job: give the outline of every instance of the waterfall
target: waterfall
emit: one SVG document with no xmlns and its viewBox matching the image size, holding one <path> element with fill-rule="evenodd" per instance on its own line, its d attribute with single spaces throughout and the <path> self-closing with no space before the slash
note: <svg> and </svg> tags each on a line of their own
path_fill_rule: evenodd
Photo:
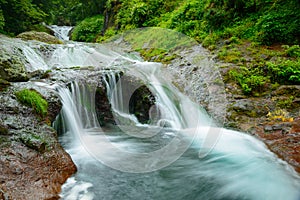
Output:
<svg viewBox="0 0 300 200">
<path fill-rule="evenodd" d="M 54 35 L 59 39 L 64 41 L 68 41 L 69 40 L 69 36 L 70 32 L 71 31 L 73 27 L 71 26 L 62 26 L 52 25 L 50 26 L 46 26 L 49 28 L 54 31 Z"/>
<path fill-rule="evenodd" d="M 121 56 L 119 53 L 112 51 L 102 45 L 85 44 L 77 43 L 69 43 L 65 45 L 47 44 L 36 41 L 22 41 L 22 40 L 4 37 L 0 37 L 0 41 L 1 47 L 7 52 L 5 53 L 16 55 L 24 65 L 29 73 L 38 70 L 46 70 L 67 68 L 76 67 L 88 67 L 105 68 L 108 66 Z"/>
<path fill-rule="evenodd" d="M 68 180 L 62 189 L 61 199 L 172 199 L 179 200 L 183 199 L 192 200 L 196 199 L 237 200 L 243 199 L 250 200 L 262 199 L 269 200 L 299 200 L 300 179 L 298 174 L 288 165 L 268 150 L 262 142 L 246 134 L 217 127 L 202 107 L 194 103 L 174 86 L 165 68 L 160 63 L 145 62 L 129 57 L 124 53 L 116 52 L 102 45 L 77 43 L 69 43 L 65 45 L 49 45 L 36 42 L 27 42 L 0 37 L 1 46 L 9 52 L 19 55 L 29 71 L 52 69 L 56 71 L 66 78 L 58 83 L 56 89 L 61 99 L 63 107 L 56 123 L 56 128 L 64 133 L 59 137 L 62 145 L 71 156 L 78 168 L 78 173 Z M 142 86 L 146 86 L 154 96 L 155 102 L 149 111 L 150 120 L 148 124 L 141 124 L 134 115 L 129 112 L 129 101 L 135 90 Z M 107 95 L 115 123 L 102 127 L 97 116 L 95 95 L 99 85 L 106 87 Z M 83 67 L 92 66 L 92 70 L 73 70 L 67 69 L 75 66 Z M 126 77 L 137 84 L 130 85 Z M 73 72 L 74 76 L 67 76 Z M 55 81 L 55 77 L 48 82 Z"/>
<path fill-rule="evenodd" d="M 191 101 L 164 78 L 160 78 L 159 74 L 164 74 L 162 66 L 157 63 L 135 61 L 131 63 L 123 62 L 124 73 L 141 80 L 155 96 L 155 108 L 162 114 L 154 116 L 156 123 L 142 124 L 128 111 L 128 99 L 138 85 L 131 88 L 119 71 L 108 71 L 104 73 L 103 79 L 107 89 L 107 95 L 111 105 L 117 125 L 115 128 L 107 129 L 96 122 L 94 88 L 73 82 L 70 89 L 66 88 L 58 89 L 63 103 L 63 114 L 64 122 L 75 129 L 68 129 L 62 140 L 71 145 L 68 150 L 79 167 L 79 175 L 72 178 L 61 194 L 64 200 L 76 196 L 86 196 L 91 199 L 105 198 L 110 199 L 138 199 L 142 198 L 149 199 L 229 199 L 237 200 L 242 199 L 252 200 L 261 199 L 271 200 L 280 199 L 298 200 L 300 184 L 298 175 L 286 164 L 269 151 L 263 143 L 248 135 L 234 131 L 216 127 L 203 109 Z M 208 135 L 218 132 L 220 133 L 217 143 L 205 150 L 209 152 L 203 157 L 198 157 L 199 151 L 207 147 L 203 145 Z M 86 185 L 90 188 L 80 189 L 79 185 Z M 168 126 L 160 125 L 162 121 L 168 122 Z M 74 136 L 80 140 L 74 143 Z M 136 193 L 129 195 L 130 191 L 136 191 Z M 117 177 L 111 181 L 109 177 Z M 111 187 L 107 192 L 107 184 Z M 80 174 L 81 169 L 84 175 Z M 127 117 L 127 121 L 122 119 Z"/>
</svg>

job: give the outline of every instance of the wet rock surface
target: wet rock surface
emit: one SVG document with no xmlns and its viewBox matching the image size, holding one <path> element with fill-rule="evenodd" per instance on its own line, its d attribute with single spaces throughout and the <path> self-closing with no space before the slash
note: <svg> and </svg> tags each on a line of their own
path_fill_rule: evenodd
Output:
<svg viewBox="0 0 300 200">
<path fill-rule="evenodd" d="M 19 56 L 15 55 L 15 51 L 19 51 L 16 49 L 15 50 L 6 48 L 4 46 L 0 45 L 0 52 L 1 50 L 0 59 L 0 79 L 2 79 L 8 81 L 24 81 L 28 80 L 27 72 L 26 71 L 25 66 L 22 60 Z M 0 43 L 1 45 L 1 41 Z"/>
<path fill-rule="evenodd" d="M 61 186 L 65 181 L 69 177 L 77 170 L 69 155 L 64 150 L 58 142 L 56 131 L 50 125 L 54 118 L 58 113 L 61 107 L 58 97 L 54 92 L 37 86 L 29 82 L 24 83 L 14 83 L 5 90 L 0 93 L 0 172 L 0 199 L 58 199 Z M 35 115 L 32 109 L 21 104 L 17 101 L 14 92 L 24 88 L 31 88 L 35 89 L 43 95 L 49 102 L 49 114 L 46 119 L 41 119 Z"/>
<path fill-rule="evenodd" d="M 24 40 L 35 40 L 43 42 L 50 44 L 60 44 L 64 43 L 55 37 L 49 34 L 44 32 L 30 31 L 29 32 L 25 32 L 18 35 L 17 38 L 20 38 Z"/>
</svg>

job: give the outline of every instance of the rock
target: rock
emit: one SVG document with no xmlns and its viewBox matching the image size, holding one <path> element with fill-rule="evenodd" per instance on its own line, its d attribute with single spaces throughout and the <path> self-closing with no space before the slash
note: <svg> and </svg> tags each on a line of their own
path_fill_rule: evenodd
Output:
<svg viewBox="0 0 300 200">
<path fill-rule="evenodd" d="M 273 127 L 269 125 L 268 125 L 264 127 L 264 130 L 268 132 L 273 131 Z"/>
<path fill-rule="evenodd" d="M 50 44 L 60 44 L 64 43 L 55 37 L 47 33 L 43 32 L 29 31 L 31 32 L 25 32 L 18 35 L 17 38 L 20 38 L 24 40 L 35 40 L 43 42 Z"/>
<path fill-rule="evenodd" d="M 273 96 L 289 96 L 300 97 L 300 85 L 283 85 L 278 88 L 278 89 L 273 92 L 272 93 Z"/>
<path fill-rule="evenodd" d="M 25 66 L 20 57 L 19 57 L 12 52 L 8 51 L 4 48 L 0 46 L 0 53 L 1 51 L 0 58 L 0 79 L 2 79 L 8 81 L 17 82 L 22 81 L 26 81 L 29 79 L 28 78 Z"/>
<path fill-rule="evenodd" d="M 53 119 L 61 107 L 58 96 L 51 90 L 46 92 L 47 89 L 39 88 L 32 83 L 28 82 L 22 83 L 14 83 L 4 92 L 0 92 L 0 125 L 1 129 L 0 145 L 0 189 L 6 193 L 0 192 L 0 197 L 4 195 L 8 199 L 59 199 L 58 193 L 60 192 L 61 186 L 70 176 L 76 172 L 76 167 L 69 156 L 60 145 L 55 130 L 47 124 L 49 122 L 38 119 L 31 109 L 20 104 L 15 98 L 14 91 L 24 88 L 32 88 L 36 89 L 47 99 L 53 102 L 48 104 L 52 106 L 53 116 L 48 118 Z M 5 140 L 5 144 L 1 142 Z"/>
<path fill-rule="evenodd" d="M 5 89 L 11 85 L 8 81 L 1 79 L 0 80 L 0 92 L 5 90 Z"/>
<path fill-rule="evenodd" d="M 268 109 L 269 110 L 267 105 L 266 102 L 256 101 L 258 100 L 244 99 L 237 99 L 229 108 L 229 110 L 233 110 L 239 114 L 241 115 L 245 115 L 251 117 L 260 117 L 264 116 L 268 113 Z"/>
<path fill-rule="evenodd" d="M 3 124 L 0 122 L 0 135 L 8 135 L 9 131 L 8 133 L 8 127 Z"/>
<path fill-rule="evenodd" d="M 42 140 L 44 139 L 35 134 L 31 133 L 23 133 L 20 138 L 21 142 L 27 146 L 28 147 L 42 153 L 46 150 L 46 141 Z"/>
</svg>

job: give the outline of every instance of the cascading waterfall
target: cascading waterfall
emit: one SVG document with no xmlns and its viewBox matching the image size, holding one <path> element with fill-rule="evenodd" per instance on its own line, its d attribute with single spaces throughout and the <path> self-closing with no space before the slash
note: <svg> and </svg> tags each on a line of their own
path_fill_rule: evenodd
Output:
<svg viewBox="0 0 300 200">
<path fill-rule="evenodd" d="M 62 26 L 52 25 L 50 26 L 46 26 L 49 28 L 54 31 L 54 35 L 59 39 L 61 40 L 68 41 L 69 39 L 69 34 L 73 27 L 71 26 Z"/>
<path fill-rule="evenodd" d="M 80 137 L 81 145 L 76 145 L 69 147 L 70 154 L 74 156 L 76 162 L 79 167 L 79 173 L 68 181 L 62 193 L 62 198 L 69 199 L 75 196 L 80 199 L 192 199 L 245 199 L 249 200 L 264 199 L 285 199 L 298 200 L 300 184 L 298 175 L 285 163 L 279 160 L 274 154 L 267 150 L 264 144 L 250 136 L 237 132 L 215 127 L 204 111 L 183 95 L 174 87 L 166 81 L 157 77 L 162 72 L 158 63 L 136 62 L 124 67 L 132 67 L 135 76 L 141 78 L 155 95 L 157 106 L 163 107 L 161 119 L 171 121 L 170 126 L 159 128 L 160 123 L 142 126 L 137 120 L 133 120 L 126 108 L 127 101 L 121 76 L 117 73 L 110 72 L 105 75 L 108 96 L 113 110 L 118 113 L 115 117 L 127 117 L 136 124 L 129 123 L 121 124 L 125 121 L 120 120 L 119 128 L 104 129 L 99 126 L 92 129 L 88 127 L 71 133 Z M 222 133 L 217 143 L 207 156 L 199 159 L 198 155 L 207 134 L 212 129 Z M 84 87 L 78 87 L 78 90 L 71 89 L 70 94 L 74 97 L 68 98 L 68 102 L 63 101 L 64 109 L 68 110 L 71 104 L 78 103 L 77 99 L 85 94 L 91 99 L 95 98 L 93 93 L 87 94 Z M 72 116 L 78 116 L 72 110 L 70 118 L 64 116 L 65 122 L 69 120 L 70 126 L 74 124 Z M 167 152 L 162 151 L 157 154 L 147 154 L 149 151 L 154 152 L 164 148 L 164 146 L 172 147 Z M 88 119 L 95 120 L 87 117 L 79 118 L 75 117 L 80 121 L 75 124 L 81 124 Z M 63 138 L 64 142 L 70 143 L 70 131 Z M 88 101 L 81 101 L 80 106 L 90 107 Z M 150 137 L 142 137 L 139 132 L 142 132 Z M 175 140 L 181 141 L 174 145 L 170 144 Z M 167 164 L 161 162 L 171 158 Z M 80 185 L 88 186 L 81 190 Z M 117 147 L 118 151 L 109 145 Z M 142 173 L 133 173 L 146 170 Z M 154 150 L 150 145 L 155 145 Z M 147 157 L 143 157 L 146 151 Z M 179 153 L 179 157 L 174 156 Z"/>
<path fill-rule="evenodd" d="M 263 199 L 268 200 L 298 200 L 300 196 L 299 192 L 300 184 L 299 176 L 284 162 L 279 159 L 265 147 L 263 143 L 248 135 L 225 129 L 216 127 L 205 111 L 177 90 L 167 79 L 161 78 L 161 74 L 166 74 L 159 63 L 143 62 L 126 57 L 103 46 L 73 43 L 65 45 L 49 45 L 37 43 L 24 42 L 19 40 L 6 39 L 0 38 L 0 42 L 8 48 L 14 47 L 26 61 L 27 70 L 32 71 L 40 69 L 44 70 L 56 68 L 62 69 L 77 66 L 95 66 L 87 77 L 78 77 L 78 80 L 71 80 L 70 87 L 61 85 L 56 88 L 63 104 L 59 125 L 64 133 L 59 140 L 75 162 L 79 171 L 62 187 L 61 199 L 187 199 L 238 200 L 242 199 L 249 200 Z M 150 111 L 150 124 L 142 124 L 128 111 L 129 91 L 135 91 L 125 86 L 120 71 L 143 81 L 155 97 L 155 104 Z M 116 122 L 116 126 L 100 127 L 95 109 L 95 95 L 98 83 L 93 85 L 88 79 L 98 73 L 102 74 Z M 221 133 L 213 147 L 206 149 L 205 142 L 208 136 L 215 133 Z M 199 158 L 199 152 L 209 152 L 204 156 Z M 50 48 L 45 52 L 41 50 L 40 46 Z"/>
</svg>

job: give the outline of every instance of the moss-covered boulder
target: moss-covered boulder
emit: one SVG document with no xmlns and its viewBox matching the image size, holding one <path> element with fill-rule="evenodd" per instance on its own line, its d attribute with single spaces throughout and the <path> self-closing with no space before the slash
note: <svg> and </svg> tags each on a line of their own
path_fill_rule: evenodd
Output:
<svg viewBox="0 0 300 200">
<path fill-rule="evenodd" d="M 22 62 L 21 58 L 16 55 L 12 54 L 12 52 L 8 52 L 5 48 L 0 47 L 0 79 L 15 82 L 27 81 L 29 79 L 28 78 L 24 62 Z"/>
<path fill-rule="evenodd" d="M 29 31 L 30 32 L 25 32 L 18 35 L 17 38 L 20 38 L 24 40 L 35 40 L 43 42 L 50 44 L 60 44 L 64 43 L 55 37 L 47 33 L 43 32 Z"/>
</svg>

